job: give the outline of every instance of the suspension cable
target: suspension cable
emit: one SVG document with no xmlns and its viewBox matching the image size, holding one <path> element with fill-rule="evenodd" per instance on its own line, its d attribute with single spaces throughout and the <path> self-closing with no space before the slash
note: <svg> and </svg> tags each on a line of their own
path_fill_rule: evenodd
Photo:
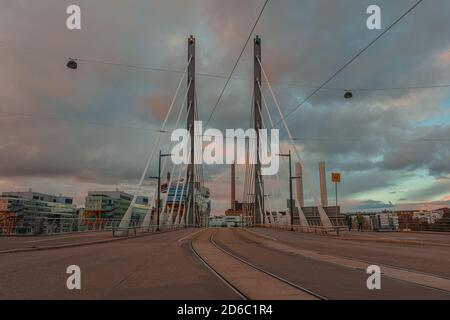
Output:
<svg viewBox="0 0 450 320">
<path fill-rule="evenodd" d="M 144 180 L 145 180 L 149 167 L 159 143 L 161 136 L 161 132 L 159 132 L 156 139 L 156 142 L 153 147 L 141 177 L 138 185 L 134 193 L 133 198 L 119 225 L 119 229 L 124 229 L 128 227 L 138 195 L 140 191 Z M 187 70 L 192 60 L 192 55 L 188 62 L 184 72 L 180 80 L 177 88 L 168 111 L 161 127 L 161 131 L 164 130 L 174 105 L 180 89 L 182 83 L 186 75 Z"/>
<path fill-rule="evenodd" d="M 290 130 L 283 115 L 283 113 L 276 97 L 274 93 L 269 80 L 260 60 L 257 56 L 257 60 L 261 67 L 262 72 L 267 84 L 275 104 L 277 108 L 283 124 L 288 135 L 291 145 L 295 151 L 294 153 L 296 157 L 298 162 L 303 163 L 302 159 L 301 159 L 297 145 L 295 144 Z M 331 221 L 318 200 L 316 193 L 309 179 L 306 168 L 304 168 L 304 174 L 305 180 L 310 191 L 312 195 L 316 206 L 317 206 L 321 219 L 323 226 L 328 227 L 332 227 Z"/>
<path fill-rule="evenodd" d="M 259 80 L 257 80 L 258 85 L 261 92 L 263 103 L 264 104 L 266 109 L 269 116 L 270 122 L 273 129 L 274 127 L 274 125 L 272 117 L 270 115 L 270 111 L 266 102 L 265 96 L 262 92 L 263 91 L 262 88 L 261 84 Z M 298 204 L 299 218 L 300 224 L 302 225 L 309 226 L 309 224 L 303 211 L 300 204 Z M 279 178 L 277 175 L 277 181 L 279 184 Z"/>
<path fill-rule="evenodd" d="M 295 108 L 290 111 L 275 124 L 278 125 L 283 121 L 295 112 L 310 99 L 317 93 L 322 89 L 335 78 L 339 74 L 356 60 L 365 52 L 375 43 L 387 33 L 397 24 L 410 13 L 420 4 L 425 0 L 418 0 L 416 3 L 397 19 L 388 27 L 353 57 L 341 67 L 334 73 L 324 82 L 318 87 L 310 94 L 298 104 Z"/>
<path fill-rule="evenodd" d="M 162 208 L 161 215 L 163 215 L 166 208 L 170 189 L 171 188 L 173 183 L 173 179 L 171 179 L 168 183 L 167 188 L 167 192 L 163 202 L 164 203 Z M 180 120 L 183 109 L 185 103 L 187 98 L 187 93 L 182 103 L 181 108 L 177 121 L 175 125 L 175 129 L 177 127 Z M 188 117 L 190 109 L 191 109 L 192 103 L 190 103 L 189 106 L 186 116 L 187 117 Z M 172 167 L 171 171 L 168 172 L 173 172 L 175 169 L 175 164 L 173 164 Z M 164 172 L 165 167 L 167 158 L 165 160 L 162 172 Z M 188 91 L 191 84 L 191 80 L 188 86 Z M 168 147 L 169 148 L 170 148 L 169 144 Z"/>
</svg>

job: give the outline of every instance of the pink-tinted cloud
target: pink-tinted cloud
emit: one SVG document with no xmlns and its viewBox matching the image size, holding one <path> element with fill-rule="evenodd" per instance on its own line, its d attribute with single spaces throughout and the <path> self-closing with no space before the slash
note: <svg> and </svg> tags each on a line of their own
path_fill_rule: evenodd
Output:
<svg viewBox="0 0 450 320">
<path fill-rule="evenodd" d="M 446 65 L 450 64 L 450 49 L 448 50 L 443 52 L 439 54 L 438 55 L 438 61 L 442 64 Z"/>
<path fill-rule="evenodd" d="M 146 118 L 150 116 L 158 120 L 162 120 L 165 118 L 168 108 L 169 108 L 168 103 L 168 99 L 166 98 L 155 96 L 150 96 L 142 99 L 142 104 L 140 104 L 136 107 L 136 111 L 142 116 Z"/>
</svg>

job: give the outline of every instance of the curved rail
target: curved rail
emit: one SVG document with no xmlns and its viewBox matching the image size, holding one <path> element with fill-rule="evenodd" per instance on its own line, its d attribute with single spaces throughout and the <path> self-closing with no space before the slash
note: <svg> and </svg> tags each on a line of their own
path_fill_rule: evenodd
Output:
<svg viewBox="0 0 450 320">
<path fill-rule="evenodd" d="M 244 259 L 225 249 L 216 242 L 214 240 L 214 234 L 212 234 L 209 239 L 210 243 L 216 248 L 225 254 L 245 264 L 255 270 L 273 278 L 290 286 L 317 299 L 322 300 L 328 300 L 327 298 L 317 293 L 300 286 L 278 275 L 272 273 L 262 268 L 257 266 L 250 262 Z M 204 265 L 217 277 L 224 283 L 243 300 L 248 300 L 252 299 L 244 293 L 236 286 L 228 280 L 223 276 L 197 252 L 194 245 L 194 240 L 198 237 L 194 237 L 196 238 L 191 239 L 190 244 L 191 250 L 194 254 L 197 259 Z"/>
<path fill-rule="evenodd" d="M 237 260 L 255 269 L 284 283 L 296 289 L 315 297 L 316 298 L 320 300 L 328 300 L 327 298 L 321 295 L 310 290 L 300 286 L 282 277 L 272 273 L 262 268 L 257 266 L 250 262 L 230 252 L 219 245 L 214 241 L 213 235 L 211 235 L 210 240 L 211 243 L 218 249 Z"/>
<path fill-rule="evenodd" d="M 195 249 L 193 243 L 194 242 L 195 238 L 190 241 L 191 252 L 192 251 L 197 259 L 208 269 L 226 285 L 234 292 L 243 300 L 250 300 L 249 298 L 229 281 L 213 268 L 206 260 L 201 257 Z"/>
</svg>

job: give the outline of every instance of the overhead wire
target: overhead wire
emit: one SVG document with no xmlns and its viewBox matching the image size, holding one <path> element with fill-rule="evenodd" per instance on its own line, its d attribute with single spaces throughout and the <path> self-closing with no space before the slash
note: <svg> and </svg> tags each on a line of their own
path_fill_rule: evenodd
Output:
<svg viewBox="0 0 450 320">
<path fill-rule="evenodd" d="M 382 32 L 370 42 L 354 56 L 342 66 L 317 88 L 305 98 L 294 108 L 288 112 L 284 115 L 284 119 L 280 119 L 275 125 L 276 126 L 285 120 L 295 112 L 315 95 L 323 88 L 335 78 L 339 74 L 356 60 L 374 44 L 380 39 L 409 14 L 420 4 L 425 0 L 418 0 L 417 2 L 398 18 Z"/>
<path fill-rule="evenodd" d="M 222 98 L 224 93 L 237 66 L 247 46 L 262 15 L 269 1 L 270 0 L 265 0 L 265 1 L 261 9 L 245 42 L 243 48 L 242 48 L 238 57 L 229 75 L 225 84 L 220 93 L 217 101 L 214 106 L 206 123 L 206 127 L 209 124 Z"/>
</svg>

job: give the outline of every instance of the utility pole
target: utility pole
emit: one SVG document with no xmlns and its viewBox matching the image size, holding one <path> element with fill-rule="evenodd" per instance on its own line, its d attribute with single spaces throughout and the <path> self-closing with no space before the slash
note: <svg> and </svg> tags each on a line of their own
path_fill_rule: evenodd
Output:
<svg viewBox="0 0 450 320">
<path fill-rule="evenodd" d="M 160 201 L 161 182 L 161 156 L 162 158 L 161 150 L 159 151 L 158 168 L 158 173 L 157 192 L 157 226 L 156 231 L 159 231 L 160 223 L 160 205 L 161 199 Z"/>
<path fill-rule="evenodd" d="M 338 191 L 337 185 L 338 185 L 336 181 L 335 184 L 335 199 L 336 215 L 336 223 L 337 225 L 338 217 L 338 209 L 337 211 L 338 205 L 338 193 L 337 189 Z"/>
<path fill-rule="evenodd" d="M 261 78 L 261 68 L 260 64 L 261 58 L 261 38 L 257 35 L 254 40 L 254 104 L 253 108 L 254 120 L 254 128 L 256 132 L 256 156 L 255 173 L 254 177 L 255 181 L 254 185 L 255 191 L 254 189 L 255 210 L 254 223 L 258 225 L 262 223 L 265 224 L 265 217 L 264 200 L 262 183 L 260 151 L 260 138 L 259 131 L 262 127 L 261 92 L 260 88 Z M 258 214 L 261 213 L 263 221 L 261 221 L 261 216 Z"/>
<path fill-rule="evenodd" d="M 300 178 L 298 177 L 293 177 L 292 174 L 291 150 L 290 149 L 288 154 L 280 154 L 277 156 L 288 157 L 289 159 L 289 190 L 290 194 L 289 205 L 291 225 L 291 229 L 293 232 L 294 228 L 293 230 L 294 221 L 293 223 L 294 217 L 294 208 L 293 193 L 292 180 Z"/>
<path fill-rule="evenodd" d="M 161 199 L 160 190 L 161 192 L 161 158 L 164 157 L 168 157 L 173 155 L 171 154 L 162 154 L 160 149 L 159 153 L 158 166 L 158 176 L 154 177 L 148 177 L 151 179 L 157 179 L 157 213 L 156 211 L 157 219 L 157 226 L 156 231 L 159 231 L 160 225 Z M 169 192 L 169 190 L 166 191 Z M 168 186 L 169 188 L 169 183 Z"/>
<path fill-rule="evenodd" d="M 194 126 L 195 118 L 195 110 L 196 106 L 195 95 L 195 39 L 191 34 L 188 39 L 188 61 L 190 61 L 188 68 L 188 87 L 189 89 L 187 95 L 187 108 L 189 111 L 187 119 L 187 129 L 190 134 L 190 143 L 191 147 L 190 152 L 190 161 L 188 165 L 187 176 L 187 181 L 190 181 L 188 188 L 188 197 L 185 199 L 188 206 L 187 211 L 187 224 L 191 226 L 195 224 L 195 215 L 194 211 L 195 205 L 195 195 L 194 197 L 195 180 L 195 130 Z"/>
<path fill-rule="evenodd" d="M 293 198 L 292 177 L 292 171 L 291 156 L 291 152 L 289 149 L 289 182 L 290 200 L 290 206 L 291 224 L 291 230 L 293 230 L 294 218 L 294 211 Z"/>
<path fill-rule="evenodd" d="M 341 174 L 337 172 L 333 172 L 331 175 L 332 182 L 336 183 L 335 184 L 335 211 L 336 209 L 335 216 L 335 225 L 337 233 L 338 234 L 339 234 L 338 219 L 338 183 L 342 182 L 341 181 Z"/>
</svg>

